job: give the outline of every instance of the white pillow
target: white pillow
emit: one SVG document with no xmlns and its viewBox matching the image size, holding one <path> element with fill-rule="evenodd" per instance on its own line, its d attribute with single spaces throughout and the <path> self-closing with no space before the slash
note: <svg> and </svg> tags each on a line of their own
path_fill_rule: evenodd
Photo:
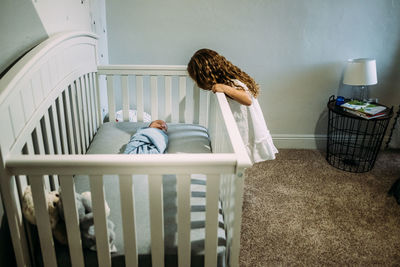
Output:
<svg viewBox="0 0 400 267">
<path fill-rule="evenodd" d="M 132 122 L 137 122 L 137 110 L 129 110 L 129 121 Z M 116 122 L 122 122 L 123 120 L 123 112 L 124 111 L 120 110 L 116 112 Z M 145 112 L 143 112 L 143 121 L 146 122 L 151 122 L 151 115 Z"/>
</svg>

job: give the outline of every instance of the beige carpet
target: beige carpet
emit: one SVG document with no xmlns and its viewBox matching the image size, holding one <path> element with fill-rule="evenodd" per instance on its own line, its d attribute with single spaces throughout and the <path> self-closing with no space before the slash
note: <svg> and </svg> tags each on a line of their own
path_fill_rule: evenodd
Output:
<svg viewBox="0 0 400 267">
<path fill-rule="evenodd" d="M 373 170 L 367 173 L 357 174 L 341 171 L 327 164 L 324 153 L 314 150 L 280 150 L 276 160 L 259 163 L 247 171 L 244 196 L 240 262 L 241 266 L 347 266 L 351 265 L 362 266 L 400 266 L 400 207 L 394 197 L 387 196 L 387 192 L 392 184 L 400 175 L 400 151 L 384 151 L 380 154 Z"/>
</svg>

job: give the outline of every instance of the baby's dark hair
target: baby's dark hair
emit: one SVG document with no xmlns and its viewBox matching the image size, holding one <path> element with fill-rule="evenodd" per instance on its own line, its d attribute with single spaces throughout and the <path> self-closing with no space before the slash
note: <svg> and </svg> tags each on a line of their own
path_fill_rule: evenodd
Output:
<svg viewBox="0 0 400 267">
<path fill-rule="evenodd" d="M 225 57 L 210 49 L 200 49 L 193 55 L 188 64 L 187 69 L 190 76 L 197 84 L 201 88 L 209 90 L 214 84 L 219 83 L 235 87 L 242 87 L 234 84 L 233 80 L 236 79 L 242 82 L 246 85 L 253 96 L 257 97 L 259 93 L 259 85 L 246 73 L 226 59 Z"/>
</svg>

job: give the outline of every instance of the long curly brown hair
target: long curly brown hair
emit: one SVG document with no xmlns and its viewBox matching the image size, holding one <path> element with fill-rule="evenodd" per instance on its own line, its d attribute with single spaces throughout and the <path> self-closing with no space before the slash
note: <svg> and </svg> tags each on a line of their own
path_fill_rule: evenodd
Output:
<svg viewBox="0 0 400 267">
<path fill-rule="evenodd" d="M 210 49 L 200 49 L 193 55 L 188 64 L 187 69 L 190 76 L 197 84 L 201 89 L 210 90 L 213 85 L 217 83 L 228 85 L 234 87 L 241 87 L 233 82 L 234 78 L 242 82 L 246 85 L 253 96 L 257 97 L 259 93 L 259 85 L 246 73 L 226 59 L 225 57 Z"/>
</svg>

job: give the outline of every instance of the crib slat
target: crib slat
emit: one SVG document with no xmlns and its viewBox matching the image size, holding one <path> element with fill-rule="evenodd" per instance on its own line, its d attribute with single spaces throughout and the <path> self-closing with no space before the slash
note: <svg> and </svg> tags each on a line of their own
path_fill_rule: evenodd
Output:
<svg viewBox="0 0 400 267">
<path fill-rule="evenodd" d="M 217 266 L 217 255 L 218 233 L 218 207 L 220 176 L 218 173 L 213 175 L 208 175 L 206 183 L 206 222 L 205 245 L 205 266 Z"/>
<path fill-rule="evenodd" d="M 89 141 L 92 140 L 93 136 L 92 129 L 92 120 L 90 102 L 90 97 L 89 88 L 88 79 L 87 75 L 84 75 L 81 77 L 82 81 L 82 92 L 85 110 L 84 108 L 84 112 L 85 112 L 87 117 L 87 121 L 86 121 L 89 134 Z"/>
<path fill-rule="evenodd" d="M 86 96 L 86 92 L 85 88 L 86 84 L 85 77 L 83 76 L 80 78 L 81 82 L 81 86 L 82 104 L 82 111 L 84 115 L 84 124 L 86 137 L 86 149 L 89 146 L 91 137 L 90 133 L 89 122 L 90 118 L 89 118 L 87 102 Z"/>
<path fill-rule="evenodd" d="M 45 175 L 43 176 L 44 178 L 45 188 L 50 191 L 51 189 L 50 181 L 49 179 L 49 175 Z"/>
<path fill-rule="evenodd" d="M 80 127 L 82 142 L 82 149 L 83 153 L 85 152 L 89 145 L 89 140 L 88 131 L 86 125 L 86 113 L 84 112 L 82 96 L 82 81 L 80 77 L 77 81 L 77 94 L 78 110 L 79 117 Z"/>
<path fill-rule="evenodd" d="M 100 127 L 102 119 L 102 114 L 100 102 L 100 86 L 99 79 L 100 79 L 98 74 L 96 73 L 94 73 L 92 74 L 96 76 L 95 81 L 95 85 L 96 109 L 97 113 L 96 111 L 97 124 L 97 128 Z"/>
<path fill-rule="evenodd" d="M 84 129 L 86 135 L 85 137 L 88 141 L 89 143 L 89 126 L 88 128 L 89 123 L 88 120 L 89 120 L 87 108 L 86 94 L 85 91 L 85 79 L 84 75 L 83 75 L 78 78 L 79 82 L 78 89 L 79 87 L 78 100 L 79 102 L 80 100 L 80 112 L 82 112 Z"/>
<path fill-rule="evenodd" d="M 151 114 L 152 120 L 156 120 L 158 117 L 158 91 L 157 76 L 151 76 L 150 80 L 151 88 Z"/>
<path fill-rule="evenodd" d="M 186 105 L 185 100 L 186 102 L 186 77 L 179 77 L 179 122 L 182 123 L 187 123 L 187 119 L 185 115 Z"/>
<path fill-rule="evenodd" d="M 177 175 L 177 179 L 178 209 L 178 266 L 190 266 L 191 246 L 190 240 L 191 224 L 191 219 L 190 211 L 191 207 L 190 203 L 191 191 L 190 192 L 191 180 L 190 175 Z"/>
<path fill-rule="evenodd" d="M 99 266 L 102 267 L 111 266 L 111 261 L 110 250 L 108 240 L 108 236 L 106 216 L 105 207 L 105 200 L 103 180 L 102 176 L 95 175 L 90 177 L 90 186 L 92 194 L 92 200 L 94 220 L 94 227 L 96 238 L 96 247 Z"/>
<path fill-rule="evenodd" d="M 166 76 L 165 79 L 165 113 L 164 120 L 167 122 L 171 122 L 172 120 L 172 81 L 172 77 L 170 76 Z"/>
<path fill-rule="evenodd" d="M 114 91 L 113 80 L 113 76 L 111 75 L 107 75 L 107 87 L 108 101 L 109 121 L 111 122 L 115 122 L 115 100 Z"/>
<path fill-rule="evenodd" d="M 59 185 L 58 175 L 52 175 L 52 183 L 54 187 L 53 191 L 54 190 L 58 191 L 60 186 Z"/>
<path fill-rule="evenodd" d="M 224 217 L 224 229 L 226 233 L 226 249 L 227 247 L 229 252 L 230 251 L 232 240 L 232 213 L 233 213 L 231 209 L 230 199 L 232 198 L 230 191 L 233 179 L 231 179 L 232 175 L 233 174 L 226 174 L 221 176 L 221 194 L 220 198 L 222 202 L 222 206 Z M 226 266 L 230 266 L 228 258 L 225 258 L 225 262 Z"/>
<path fill-rule="evenodd" d="M 208 114 L 210 98 L 209 97 L 210 92 L 200 89 L 200 107 L 199 121 L 200 125 L 204 126 L 204 127 L 208 128 Z"/>
<path fill-rule="evenodd" d="M 88 115 L 88 120 L 89 136 L 91 141 L 92 139 L 94 134 L 93 133 L 93 126 L 92 119 L 93 121 L 92 110 L 92 105 L 91 101 L 92 101 L 91 97 L 90 88 L 89 79 L 88 75 L 84 75 L 85 86 L 84 87 L 84 92 L 86 96 L 86 101 L 87 109 L 86 111 Z"/>
<path fill-rule="evenodd" d="M 185 123 L 188 124 L 193 124 L 194 118 L 194 110 L 195 106 L 194 97 L 195 97 L 194 93 L 193 88 L 189 88 L 187 87 L 187 83 L 185 83 L 186 88 L 185 107 L 185 113 L 184 111 L 185 117 Z"/>
<path fill-rule="evenodd" d="M 25 226 L 25 232 L 26 230 L 25 237 L 27 240 L 29 245 L 29 249 L 30 255 L 34 255 L 33 236 L 32 229 L 29 222 L 27 220 L 23 221 L 22 220 L 22 213 L 18 212 L 21 217 L 19 218 L 21 218 L 20 222 Z M 19 242 L 23 242 L 23 241 L 24 238 L 18 237 L 22 239 L 18 240 Z M 23 266 L 25 265 L 16 264 L 19 266 Z M 23 189 L 22 191 L 23 193 L 25 189 Z M 22 195 L 21 197 L 18 199 L 22 199 Z M 14 205 L 11 206 L 15 206 L 15 203 Z M 28 179 L 27 176 L 26 179 Z M 8 214 L 7 214 L 8 216 L 10 215 Z M 15 249 L 15 244 L 14 247 Z M 29 264 L 28 266 L 30 266 Z M 27 181 L 28 183 L 28 180 Z"/>
<path fill-rule="evenodd" d="M 88 73 L 89 91 L 90 98 L 91 116 L 91 122 L 93 134 L 94 135 L 96 131 L 97 127 L 96 126 L 96 115 L 95 102 L 94 87 L 94 83 L 92 73 Z"/>
<path fill-rule="evenodd" d="M 59 177 L 62 189 L 62 194 L 61 196 L 63 204 L 65 222 L 66 226 L 68 242 L 72 266 L 77 267 L 79 266 L 84 267 L 84 262 L 82 248 L 82 244 L 80 234 L 79 222 L 78 217 L 76 206 L 75 194 L 75 190 L 73 176 L 69 175 L 64 175 Z"/>
<path fill-rule="evenodd" d="M 45 112 L 44 117 L 44 122 L 46 133 L 47 138 L 47 142 L 49 153 L 50 154 L 54 154 L 54 145 L 52 135 L 52 131 L 48 112 Z"/>
<path fill-rule="evenodd" d="M 227 174 L 225 180 L 225 186 L 224 184 L 225 192 L 225 200 L 224 204 L 226 205 L 226 222 L 225 227 L 229 228 L 228 234 L 231 236 L 232 234 L 231 227 L 232 229 L 231 220 L 232 222 L 231 216 L 232 218 L 232 212 L 231 208 L 232 204 L 232 200 L 234 197 L 234 195 L 232 195 L 232 189 L 234 180 L 234 176 L 232 175 Z M 227 237 L 227 241 L 231 240 L 231 239 Z"/>
<path fill-rule="evenodd" d="M 54 130 L 54 135 L 56 140 L 54 140 L 56 144 L 56 153 L 58 154 L 62 154 L 61 141 L 59 129 L 59 125 L 57 113 L 56 107 L 54 102 L 51 106 L 52 114 L 52 119 L 54 127 L 53 132 Z"/>
<path fill-rule="evenodd" d="M 59 108 L 59 119 L 61 127 L 62 142 L 64 154 L 70 154 L 68 148 L 67 134 L 66 130 L 65 117 L 63 100 L 63 96 L 61 93 L 58 98 Z"/>
<path fill-rule="evenodd" d="M 71 107 L 70 102 L 70 95 L 69 88 L 66 88 L 65 92 L 64 90 L 65 96 L 65 106 L 66 110 L 65 111 L 66 119 L 68 127 L 67 126 L 68 133 L 69 134 L 67 134 L 70 147 L 71 154 L 76 154 L 75 143 L 75 141 L 73 129 L 73 120 Z"/>
<path fill-rule="evenodd" d="M 39 175 L 31 175 L 30 180 L 35 210 L 35 214 L 36 222 L 38 230 L 44 266 L 48 267 L 57 266 L 57 262 L 56 257 L 52 233 L 49 217 L 48 210 L 48 206 L 46 198 L 44 184 L 44 180 L 43 176 Z"/>
<path fill-rule="evenodd" d="M 164 266 L 164 227 L 163 204 L 163 198 L 162 175 L 149 175 L 149 193 L 150 215 L 151 243 L 152 266 Z"/>
<path fill-rule="evenodd" d="M 195 124 L 199 124 L 200 105 L 200 90 L 194 83 L 193 90 L 193 102 L 194 100 L 193 107 L 193 123 Z"/>
<path fill-rule="evenodd" d="M 35 154 L 34 149 L 33 143 L 32 140 L 32 136 L 30 136 L 30 139 L 29 137 L 26 144 L 27 146 L 27 151 L 28 155 L 33 155 Z"/>
<path fill-rule="evenodd" d="M 39 154 L 43 155 L 44 153 L 45 155 L 45 150 L 44 146 L 42 130 L 41 126 L 41 122 L 39 121 L 38 121 L 35 128 L 36 129 L 37 143 L 39 151 Z"/>
<path fill-rule="evenodd" d="M 49 114 L 47 110 L 44 115 L 44 125 L 46 133 L 46 138 L 47 136 L 46 142 L 48 149 L 48 151 L 50 155 L 54 155 L 54 145 L 52 135 L 52 131 L 50 122 L 49 118 Z M 45 175 L 46 187 L 52 190 L 54 185 L 54 190 L 58 189 L 58 180 L 56 176 L 51 176 Z"/>
<path fill-rule="evenodd" d="M 244 177 L 241 178 L 235 177 L 236 178 L 234 182 L 235 188 L 234 212 L 233 238 L 232 244 L 231 255 L 231 265 L 234 266 L 239 266 L 240 239 L 241 224 L 242 218 L 243 193 L 244 179 Z"/>
<path fill-rule="evenodd" d="M 17 185 L 19 196 L 21 198 L 23 194 L 24 191 L 28 185 L 28 183 L 26 175 L 17 175 L 19 176 L 15 176 L 15 180 Z"/>
<path fill-rule="evenodd" d="M 122 78 L 122 83 L 123 105 L 123 121 L 129 121 L 129 96 L 128 81 L 128 77 L 127 75 L 123 75 Z"/>
<path fill-rule="evenodd" d="M 120 175 L 120 190 L 121 206 L 123 229 L 123 234 L 126 266 L 138 266 L 138 254 L 136 242 L 137 242 L 136 235 L 135 210 L 135 206 L 133 190 L 133 181 L 131 175 Z"/>
<path fill-rule="evenodd" d="M 76 93 L 77 87 L 75 81 L 71 86 L 71 95 L 72 105 L 72 109 L 74 116 L 74 136 L 77 138 L 75 139 L 77 143 L 76 146 L 77 150 L 77 154 L 82 154 L 82 138 L 80 135 L 78 115 L 79 111 L 76 101 Z"/>
<path fill-rule="evenodd" d="M 137 108 L 137 121 L 139 122 L 143 122 L 144 114 L 143 116 L 144 111 L 143 96 L 143 76 L 136 76 L 136 82 L 137 100 L 137 104 L 136 102 Z"/>
</svg>

